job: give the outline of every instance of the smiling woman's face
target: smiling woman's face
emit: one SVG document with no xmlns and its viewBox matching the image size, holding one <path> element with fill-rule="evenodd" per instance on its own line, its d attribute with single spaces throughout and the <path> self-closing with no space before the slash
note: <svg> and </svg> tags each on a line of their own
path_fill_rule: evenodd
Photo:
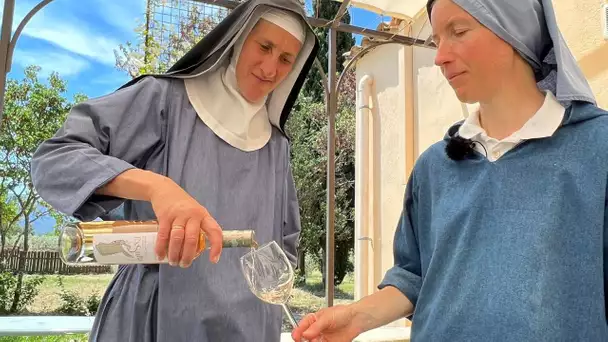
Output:
<svg viewBox="0 0 608 342">
<path fill-rule="evenodd" d="M 277 87 L 291 71 L 302 45 L 299 40 L 282 28 L 261 18 L 245 41 L 238 59 L 236 70 L 237 85 L 242 96 L 249 102 L 257 102 Z"/>
<path fill-rule="evenodd" d="M 450 0 L 437 0 L 432 7 L 431 19 L 434 43 L 438 46 L 435 64 L 439 66 L 460 100 L 467 103 L 482 102 L 494 96 L 501 88 L 501 84 L 513 76 L 516 59 L 520 57 L 512 47 L 480 23 L 467 12 Z"/>
</svg>

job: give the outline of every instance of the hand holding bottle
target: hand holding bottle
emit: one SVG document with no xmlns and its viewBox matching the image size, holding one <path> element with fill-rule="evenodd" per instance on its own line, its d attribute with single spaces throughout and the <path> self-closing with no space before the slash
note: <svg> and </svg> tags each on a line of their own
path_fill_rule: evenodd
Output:
<svg viewBox="0 0 608 342">
<path fill-rule="evenodd" d="M 206 209 L 171 179 L 149 171 L 137 169 L 130 169 L 117 176 L 110 182 L 96 191 L 99 194 L 113 196 L 128 199 L 150 201 L 159 224 L 155 248 L 155 252 L 159 260 L 167 257 L 170 264 L 174 266 L 178 264 L 182 267 L 188 267 L 197 254 L 201 229 L 211 245 L 209 258 L 212 262 L 218 263 L 222 248 L 222 231 L 218 224 Z"/>
<path fill-rule="evenodd" d="M 196 255 L 200 236 L 200 231 L 203 230 L 211 245 L 210 254 L 210 261 L 218 263 L 222 248 L 222 231 L 219 225 L 206 209 L 180 187 L 170 179 L 166 178 L 157 185 L 151 195 L 150 201 L 159 223 L 159 229 L 156 242 L 155 251 L 159 259 L 168 258 L 170 264 L 174 266 L 178 264 L 182 267 L 188 267 Z"/>
</svg>

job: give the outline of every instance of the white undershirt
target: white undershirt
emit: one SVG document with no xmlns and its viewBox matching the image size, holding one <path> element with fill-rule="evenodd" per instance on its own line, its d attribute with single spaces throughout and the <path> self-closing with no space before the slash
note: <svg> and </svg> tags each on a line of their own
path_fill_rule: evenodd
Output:
<svg viewBox="0 0 608 342">
<path fill-rule="evenodd" d="M 549 137 L 553 135 L 562 122 L 565 111 L 565 108 L 561 105 L 550 91 L 545 91 L 545 101 L 539 110 L 526 122 L 522 128 L 500 141 L 488 136 L 485 130 L 480 126 L 479 119 L 479 110 L 472 112 L 466 119 L 459 130 L 459 135 L 464 138 L 476 141 L 475 149 L 484 155 L 487 155 L 488 160 L 494 162 L 522 141 L 530 139 Z"/>
</svg>

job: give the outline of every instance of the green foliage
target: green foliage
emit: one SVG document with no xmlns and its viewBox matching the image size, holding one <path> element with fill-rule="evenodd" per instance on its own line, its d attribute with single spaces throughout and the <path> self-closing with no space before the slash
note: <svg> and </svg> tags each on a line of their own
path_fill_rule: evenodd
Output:
<svg viewBox="0 0 608 342">
<path fill-rule="evenodd" d="M 172 65 L 197 43 L 200 39 L 214 28 L 216 23 L 223 19 L 225 11 L 217 11 L 213 15 L 201 12 L 200 7 L 194 3 L 180 4 L 180 10 L 188 15 L 180 15 L 178 25 L 163 25 L 151 12 L 152 8 L 156 8 L 159 4 L 168 2 L 171 6 L 178 7 L 177 0 L 151 0 L 145 15 L 145 22 L 136 28 L 137 42 L 128 42 L 119 45 L 119 51 L 115 51 L 116 65 L 119 70 L 123 70 L 133 78 L 143 74 L 165 73 Z M 155 30 L 150 28 L 159 28 L 166 31 Z M 167 19 L 164 15 L 161 19 Z"/>
<path fill-rule="evenodd" d="M 8 79 L 7 86 L 4 115 L 0 132 L 0 187 L 7 196 L 8 203 L 17 206 L 17 210 L 21 215 L 33 213 L 40 210 L 45 211 L 42 202 L 38 202 L 31 183 L 29 171 L 31 159 L 34 152 L 43 141 L 53 136 L 63 123 L 72 105 L 64 96 L 67 85 L 56 73 L 50 75 L 46 84 L 38 79 L 39 67 L 31 66 L 24 70 L 24 76 L 23 80 Z M 8 217 L 1 217 L 0 226 L 6 227 Z M 79 94 L 74 98 L 78 101 L 84 100 L 85 96 Z"/>
<path fill-rule="evenodd" d="M 29 250 L 34 251 L 56 251 L 58 243 L 58 236 L 54 233 L 56 232 L 52 232 L 44 235 L 31 235 L 29 238 Z M 8 238 L 9 242 L 5 247 L 5 249 L 9 250 L 13 248 L 16 241 L 17 248 L 23 248 L 22 241 L 21 239 L 17 239 L 17 235 L 9 235 Z"/>
<path fill-rule="evenodd" d="M 323 84 L 320 72 L 315 66 L 310 71 L 297 104 L 287 125 L 289 133 L 292 138 L 292 161 L 302 216 L 302 233 L 301 240 L 302 250 L 311 255 L 319 270 L 324 271 L 326 240 L 327 185 L 326 181 L 327 163 L 327 118 Z M 341 88 L 337 91 L 340 95 L 336 124 L 336 152 L 335 242 L 335 263 L 334 284 L 339 285 L 348 273 L 354 269 L 350 258 L 354 251 L 354 170 L 355 114 L 356 81 L 354 72 L 350 70 L 344 73 Z M 343 54 L 349 51 L 354 44 L 354 40 L 351 34 L 338 32 L 336 36 L 336 68 L 339 76 L 343 72 L 345 59 Z M 341 3 L 329 0 L 313 0 L 313 7 L 317 18 L 334 19 Z M 320 42 L 320 48 L 317 56 L 326 74 L 328 69 L 328 30 L 324 28 L 313 28 Z M 350 17 L 347 11 L 340 21 L 344 23 L 350 23 Z"/>
<path fill-rule="evenodd" d="M 38 289 L 45 277 L 40 276 L 30 277 L 24 279 L 20 290 L 19 288 L 18 276 L 10 272 L 2 272 L 0 275 L 0 315 L 19 313 L 35 298 L 38 293 Z M 18 303 L 14 304 L 15 291 L 20 291 Z"/>
<path fill-rule="evenodd" d="M 56 73 L 51 74 L 48 80 L 48 85 L 41 82 L 38 78 L 39 67 L 31 66 L 25 69 L 25 78 L 20 81 L 9 79 L 6 96 L 5 115 L 0 136 L 3 152 L 13 150 L 15 158 L 24 157 L 30 157 L 42 141 L 54 135 L 65 119 L 71 105 L 63 96 L 67 85 Z M 24 158 L 20 161 L 24 162 L 28 160 Z"/>
<path fill-rule="evenodd" d="M 327 119 L 325 105 L 302 93 L 287 124 L 287 130 L 292 140 L 292 166 L 298 194 L 302 223 L 301 246 L 316 262 L 319 269 L 323 270 L 325 261 L 327 191 L 326 175 L 327 165 Z M 354 247 L 354 171 L 355 117 L 353 92 L 345 92 L 340 99 L 336 122 L 336 169 L 335 234 L 335 283 L 340 284 L 347 273 L 353 271 L 353 265 L 349 259 Z M 345 73 L 344 88 L 348 90 L 354 82 L 354 72 Z"/>
<path fill-rule="evenodd" d="M 62 276 L 57 276 L 57 283 L 60 290 L 60 297 L 61 303 L 57 311 L 58 313 L 73 316 L 94 316 L 96 313 L 100 304 L 100 297 L 96 292 L 85 298 L 81 297 L 76 291 L 70 291 L 65 289 Z"/>
<path fill-rule="evenodd" d="M 63 216 L 53 211 L 50 206 L 42 201 L 33 186 L 30 174 L 30 165 L 33 154 L 41 143 L 54 135 L 63 123 L 72 105 L 64 96 L 67 85 L 56 73 L 52 73 L 45 82 L 38 79 L 40 68 L 36 66 L 29 66 L 24 71 L 24 76 L 22 80 L 8 79 L 3 118 L 0 133 L 0 189 L 5 197 L 0 205 L 0 234 L 2 251 L 8 243 L 19 244 L 24 251 L 28 251 L 32 225 L 37 219 L 51 214 L 58 218 Z M 39 282 L 35 279 L 24 279 L 23 274 L 26 259 L 20 258 L 17 278 L 12 289 L 14 293 L 9 311 L 18 312 L 34 293 Z M 85 100 L 85 95 L 77 95 L 74 100 L 79 101 Z M 6 241 L 9 234 L 15 238 L 12 242 Z"/>
<path fill-rule="evenodd" d="M 324 102 L 324 88 L 321 75 L 316 67 L 313 67 L 303 88 L 303 92 L 315 102 Z M 336 68 L 338 73 L 343 72 L 345 59 L 343 54 L 349 51 L 355 42 L 351 34 L 343 32 L 337 32 L 336 39 Z M 338 11 L 341 3 L 333 0 L 313 0 L 313 8 L 317 17 L 329 20 L 333 19 Z M 327 74 L 328 68 L 328 28 L 312 28 L 319 39 L 320 46 L 317 56 L 324 69 L 324 73 Z M 350 24 L 350 16 L 348 10 L 339 22 Z"/>
<path fill-rule="evenodd" d="M 17 201 L 8 194 L 8 190 L 6 186 L 1 186 L 0 189 L 0 255 L 2 252 L 2 247 L 6 245 L 6 240 L 8 236 L 16 236 L 20 229 L 17 223 L 19 216 L 19 209 Z"/>
</svg>

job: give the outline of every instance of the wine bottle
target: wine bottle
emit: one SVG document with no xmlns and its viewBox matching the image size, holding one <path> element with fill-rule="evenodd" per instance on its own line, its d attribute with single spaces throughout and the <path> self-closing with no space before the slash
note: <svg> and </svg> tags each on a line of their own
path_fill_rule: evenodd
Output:
<svg viewBox="0 0 608 342">
<path fill-rule="evenodd" d="M 169 262 L 167 257 L 159 261 L 154 250 L 159 226 L 157 221 L 92 221 L 66 224 L 60 231 L 58 247 L 61 260 L 68 265 L 108 265 L 131 264 L 160 264 Z M 257 248 L 254 230 L 223 230 L 223 248 L 242 247 Z M 195 259 L 207 248 L 205 233 L 201 230 Z"/>
</svg>

